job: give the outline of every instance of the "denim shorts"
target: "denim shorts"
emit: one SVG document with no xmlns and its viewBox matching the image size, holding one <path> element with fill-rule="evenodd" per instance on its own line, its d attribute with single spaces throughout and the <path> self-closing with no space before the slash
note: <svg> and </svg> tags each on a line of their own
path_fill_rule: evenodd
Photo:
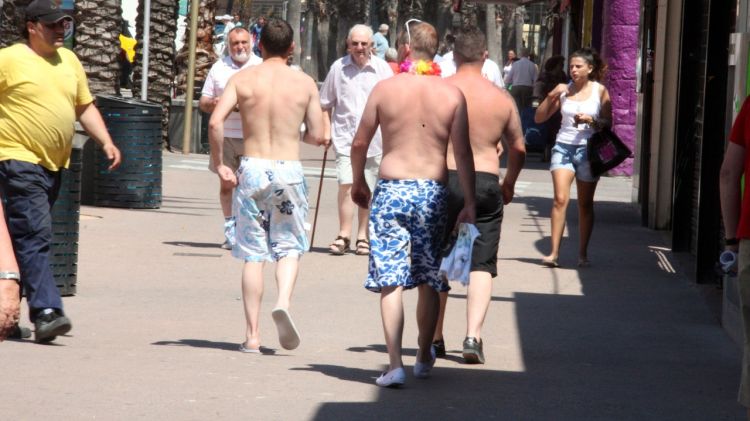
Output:
<svg viewBox="0 0 750 421">
<path fill-rule="evenodd" d="M 587 145 L 573 145 L 560 143 L 556 143 L 552 150 L 551 159 L 550 171 L 554 171 L 560 169 L 566 169 L 574 172 L 577 179 L 584 182 L 597 182 L 599 178 L 592 175 L 590 164 L 587 154 Z"/>
</svg>

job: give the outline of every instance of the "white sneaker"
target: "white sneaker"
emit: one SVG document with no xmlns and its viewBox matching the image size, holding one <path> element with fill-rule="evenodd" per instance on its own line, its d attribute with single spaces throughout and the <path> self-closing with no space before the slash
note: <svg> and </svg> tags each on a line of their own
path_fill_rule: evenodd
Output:
<svg viewBox="0 0 750 421">
<path fill-rule="evenodd" d="M 228 249 L 230 250 L 236 242 L 235 232 L 236 228 L 236 222 L 234 218 L 230 219 L 225 221 L 224 228 L 225 244 L 228 245 L 228 248 L 223 245 L 222 244 L 222 248 Z"/>
<path fill-rule="evenodd" d="M 400 367 L 390 371 L 386 373 L 382 373 L 381 376 L 376 379 L 376 385 L 383 387 L 395 387 L 402 386 L 405 382 L 405 373 L 404 368 Z"/>
<path fill-rule="evenodd" d="M 416 378 L 424 379 L 429 377 L 429 374 L 434 365 L 436 361 L 436 353 L 434 347 L 430 347 L 431 360 L 426 363 L 421 362 L 417 360 L 413 368 L 413 373 Z"/>
</svg>

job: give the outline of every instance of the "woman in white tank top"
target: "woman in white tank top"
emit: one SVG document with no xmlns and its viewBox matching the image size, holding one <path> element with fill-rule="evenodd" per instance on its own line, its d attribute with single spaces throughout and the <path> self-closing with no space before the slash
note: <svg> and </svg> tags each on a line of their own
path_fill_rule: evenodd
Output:
<svg viewBox="0 0 750 421">
<path fill-rule="evenodd" d="M 551 117 L 559 109 L 562 115 L 562 121 L 551 156 L 551 170 L 554 189 L 554 200 L 551 215 L 551 253 L 542 259 L 542 264 L 549 267 L 557 267 L 560 245 L 565 225 L 565 218 L 572 183 L 575 178 L 578 192 L 579 236 L 578 267 L 589 267 L 587 251 L 589 240 L 593 229 L 594 217 L 593 200 L 598 178 L 592 175 L 586 151 L 587 140 L 599 129 L 610 126 L 612 117 L 610 97 L 606 88 L 598 82 L 603 78 L 606 66 L 596 53 L 590 49 L 582 49 L 572 53 L 569 59 L 570 84 L 560 84 L 550 92 L 537 109 L 534 122 L 542 123 Z"/>
</svg>

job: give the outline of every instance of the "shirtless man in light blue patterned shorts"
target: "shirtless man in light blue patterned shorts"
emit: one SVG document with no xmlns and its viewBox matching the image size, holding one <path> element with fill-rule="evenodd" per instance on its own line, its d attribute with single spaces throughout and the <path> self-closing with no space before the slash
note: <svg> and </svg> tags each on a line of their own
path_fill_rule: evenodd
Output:
<svg viewBox="0 0 750 421">
<path fill-rule="evenodd" d="M 313 144 L 324 145 L 322 116 L 316 84 L 310 77 L 287 66 L 286 59 L 293 51 L 293 31 L 286 21 L 271 19 L 265 26 L 260 45 L 264 60 L 262 64 L 242 70 L 230 79 L 210 119 L 209 126 L 209 139 L 211 143 L 211 158 L 221 179 L 237 186 L 233 199 L 233 214 L 237 220 L 236 230 L 237 242 L 232 255 L 244 261 L 242 280 L 243 301 L 246 319 L 246 337 L 239 350 L 248 353 L 260 353 L 259 313 L 263 291 L 263 266 L 267 260 L 276 262 L 276 277 L 278 288 L 278 297 L 272 316 L 277 327 L 280 345 L 286 349 L 294 349 L 300 344 L 300 337 L 288 311 L 298 271 L 300 257 L 308 247 L 304 224 L 308 209 L 306 184 L 299 159 L 299 126 L 304 122 L 308 130 L 303 141 Z M 236 175 L 221 161 L 223 142 L 223 121 L 235 107 L 239 107 L 243 127 L 244 155 Z"/>
<path fill-rule="evenodd" d="M 381 294 L 381 311 L 389 362 L 389 369 L 375 381 L 377 385 L 387 387 L 401 386 L 405 381 L 402 357 L 403 305 L 402 294 L 405 289 L 417 288 L 419 292 L 417 311 L 419 349 L 413 371 L 415 378 L 427 378 L 436 359 L 431 346 L 439 308 L 438 291 L 447 290 L 447 285 L 437 277 L 442 232 L 445 221 L 447 167 L 446 150 L 450 138 L 458 165 L 460 182 L 465 195 L 464 205 L 457 222 L 474 222 L 474 166 L 468 139 L 466 102 L 460 90 L 441 79 L 431 60 L 437 50 L 437 34 L 433 26 L 422 22 L 409 26 L 410 20 L 398 38 L 399 61 L 405 66 L 411 65 L 411 70 L 380 82 L 370 95 L 351 149 L 353 173 L 352 200 L 361 207 L 370 207 L 370 191 L 365 181 L 364 170 L 368 146 L 379 125 L 382 131 L 383 153 L 379 177 L 373 197 L 369 228 L 371 241 L 370 270 L 365 287 Z"/>
</svg>

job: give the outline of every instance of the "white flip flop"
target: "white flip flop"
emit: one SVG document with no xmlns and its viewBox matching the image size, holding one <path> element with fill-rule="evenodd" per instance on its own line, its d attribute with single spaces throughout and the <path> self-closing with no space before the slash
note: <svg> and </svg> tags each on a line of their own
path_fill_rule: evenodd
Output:
<svg viewBox="0 0 750 421">
<path fill-rule="evenodd" d="M 260 349 L 254 349 L 245 347 L 245 343 L 241 343 L 238 350 L 243 353 L 261 354 L 259 353 L 261 353 Z"/>
<path fill-rule="evenodd" d="M 292 350 L 298 347 L 300 343 L 300 336 L 287 310 L 282 308 L 277 308 L 272 311 L 272 317 L 277 327 L 280 345 L 285 349 Z"/>
</svg>

